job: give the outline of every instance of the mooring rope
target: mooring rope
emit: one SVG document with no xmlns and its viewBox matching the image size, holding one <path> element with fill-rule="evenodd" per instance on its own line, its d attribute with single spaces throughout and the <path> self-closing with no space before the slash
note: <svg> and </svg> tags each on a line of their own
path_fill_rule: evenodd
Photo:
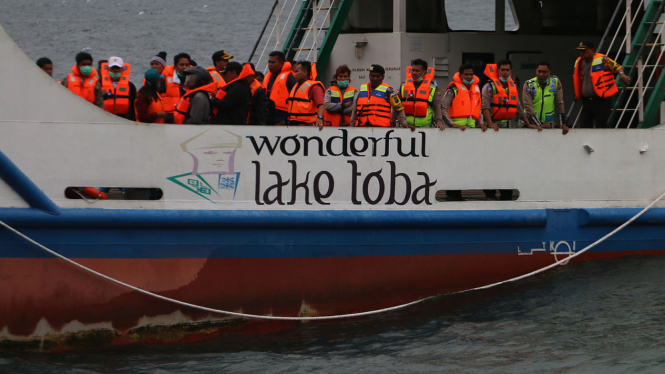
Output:
<svg viewBox="0 0 665 374">
<path fill-rule="evenodd" d="M 391 307 L 364 312 L 329 316 L 297 317 L 289 317 L 249 314 L 215 309 L 185 302 L 153 293 L 131 285 L 105 275 L 78 263 L 48 248 L 25 235 L 4 222 L 0 220 L 0 225 L 6 228 L 31 243 L 45 251 L 63 260 L 88 272 L 95 275 L 124 287 L 158 299 L 179 305 L 216 314 L 228 315 L 243 318 L 248 318 L 270 320 L 293 321 L 306 321 L 327 320 L 360 317 L 383 313 L 402 309 L 442 295 L 437 295 L 424 298 L 411 302 Z M 583 249 L 563 259 L 542 268 L 520 276 L 499 282 L 453 293 L 454 294 L 486 289 L 527 278 L 538 274 L 563 264 L 567 264 L 572 259 L 591 249 L 617 233 L 648 211 L 652 207 L 665 196 L 665 192 L 656 199 L 627 221 L 609 233 Z"/>
</svg>

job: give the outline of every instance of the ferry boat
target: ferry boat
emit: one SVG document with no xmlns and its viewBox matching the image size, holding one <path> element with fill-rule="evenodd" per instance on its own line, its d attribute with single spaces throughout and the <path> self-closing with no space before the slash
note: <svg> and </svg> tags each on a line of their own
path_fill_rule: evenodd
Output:
<svg viewBox="0 0 665 374">
<path fill-rule="evenodd" d="M 127 122 L 77 98 L 39 70 L 0 27 L 1 75 L 8 90 L 0 91 L 0 277 L 0 348 L 36 350 L 68 349 L 138 342 L 180 343 L 223 333 L 255 333 L 285 329 L 299 322 L 255 319 L 245 315 L 281 317 L 328 317 L 388 308 L 428 297 L 472 289 L 518 277 L 569 258 L 629 220 L 653 201 L 656 205 L 625 228 L 570 261 L 577 262 L 641 255 L 665 255 L 665 202 L 654 200 L 665 191 L 665 132 L 657 126 L 663 99 L 662 74 L 650 83 L 648 65 L 659 56 L 660 47 L 641 47 L 662 34 L 654 19 L 663 14 L 662 1 L 651 1 L 646 8 L 635 0 L 629 13 L 623 1 L 542 1 L 540 10 L 529 1 L 497 1 L 497 31 L 452 31 L 447 25 L 446 1 L 367 0 L 304 1 L 291 30 L 293 41 L 280 43 L 292 60 L 303 47 L 307 30 L 326 29 L 309 49 L 317 51 L 319 69 L 329 72 L 342 62 L 352 66 L 354 82 L 367 80 L 365 69 L 373 62 L 386 66 L 388 82 L 397 87 L 411 58 L 432 60 L 442 86 L 463 61 L 479 67 L 505 56 L 513 59 L 517 79 L 531 79 L 535 62 L 548 59 L 559 70 L 569 100 L 575 49 L 581 38 L 599 40 L 607 26 L 630 46 L 624 57 L 637 67 L 629 74 L 636 78 L 639 102 L 624 96 L 624 113 L 633 108 L 633 119 L 615 117 L 615 129 L 574 129 L 565 136 L 558 130 L 504 129 L 499 131 L 384 128 L 327 128 L 143 124 Z M 75 192 L 82 187 L 107 188 L 108 200 L 94 199 Z M 512 200 L 487 200 L 482 190 L 513 190 Z M 191 305 L 186 306 L 148 295 L 103 278 L 99 274 L 163 297 Z M 517 30 L 504 31 L 506 3 L 512 11 Z M 446 201 L 446 190 L 462 190 L 465 201 Z M 47 252 L 44 247 L 89 269 L 79 268 Z M 637 30 L 626 33 L 618 25 L 622 17 Z M 319 11 L 336 13 L 316 25 Z M 282 1 L 275 7 L 285 15 L 289 4 Z M 239 314 L 231 315 L 213 312 L 196 306 Z"/>
</svg>

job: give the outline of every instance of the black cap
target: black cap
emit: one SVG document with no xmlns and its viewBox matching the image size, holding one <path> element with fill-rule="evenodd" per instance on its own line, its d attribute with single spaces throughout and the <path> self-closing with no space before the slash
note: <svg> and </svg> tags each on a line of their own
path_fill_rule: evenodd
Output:
<svg viewBox="0 0 665 374">
<path fill-rule="evenodd" d="M 594 50 L 596 46 L 594 42 L 592 41 L 583 41 L 575 48 L 578 50 L 585 50 L 588 48 L 594 48 Z"/>
<path fill-rule="evenodd" d="M 371 73 L 379 73 L 383 75 L 385 75 L 385 70 L 381 65 L 373 64 L 372 64 L 369 70 L 371 75 Z"/>
</svg>

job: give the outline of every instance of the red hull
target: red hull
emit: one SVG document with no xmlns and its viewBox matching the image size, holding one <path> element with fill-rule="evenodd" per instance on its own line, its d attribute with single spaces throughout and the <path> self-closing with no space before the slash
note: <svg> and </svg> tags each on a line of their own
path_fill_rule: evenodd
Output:
<svg viewBox="0 0 665 374">
<path fill-rule="evenodd" d="M 512 278 L 551 264 L 555 261 L 551 254 L 537 253 L 530 257 L 514 254 L 441 255 L 334 258 L 233 259 L 81 259 L 76 261 L 109 276 L 139 287 L 174 299 L 218 309 L 265 315 L 287 316 L 344 314 L 388 307 L 430 296 L 464 290 Z M 57 259 L 0 258 L 1 286 L 0 291 L 0 347 L 26 349 L 52 349 L 142 341 L 169 342 L 189 341 L 225 332 L 257 333 L 282 329 L 292 326 L 292 322 L 273 322 L 216 316 L 149 297 L 106 281 Z M 665 251 L 587 252 L 573 262 L 613 258 L 631 255 L 664 255 Z"/>
</svg>

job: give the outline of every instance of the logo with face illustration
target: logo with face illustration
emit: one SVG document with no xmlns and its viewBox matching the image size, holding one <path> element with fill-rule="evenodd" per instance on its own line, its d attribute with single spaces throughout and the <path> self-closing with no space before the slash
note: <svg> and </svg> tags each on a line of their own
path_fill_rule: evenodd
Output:
<svg viewBox="0 0 665 374">
<path fill-rule="evenodd" d="M 191 157 L 192 163 L 191 172 L 169 177 L 167 179 L 188 190 L 212 202 L 216 200 L 234 200 L 241 172 L 235 171 L 235 157 L 237 149 L 242 148 L 242 137 L 228 131 L 218 128 L 213 128 L 205 131 L 187 140 L 180 144 L 182 152 L 186 153 Z"/>
</svg>

